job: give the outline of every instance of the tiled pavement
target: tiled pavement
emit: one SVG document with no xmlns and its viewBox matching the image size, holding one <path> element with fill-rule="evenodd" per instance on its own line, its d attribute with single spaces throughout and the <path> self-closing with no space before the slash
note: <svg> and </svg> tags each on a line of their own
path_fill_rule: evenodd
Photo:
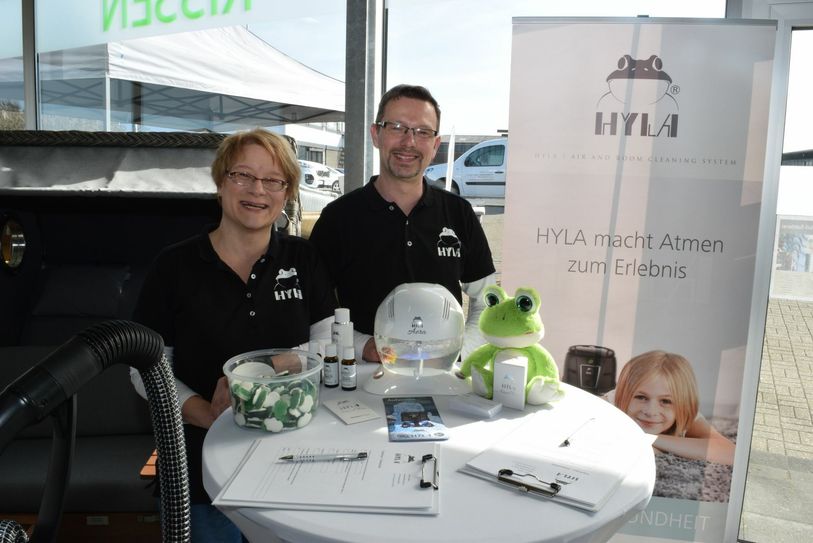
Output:
<svg viewBox="0 0 813 543">
<path fill-rule="evenodd" d="M 739 537 L 743 541 L 758 543 L 813 542 L 813 424 L 810 419 L 813 408 L 813 303 L 771 298 L 769 304 L 750 458 Z"/>
</svg>

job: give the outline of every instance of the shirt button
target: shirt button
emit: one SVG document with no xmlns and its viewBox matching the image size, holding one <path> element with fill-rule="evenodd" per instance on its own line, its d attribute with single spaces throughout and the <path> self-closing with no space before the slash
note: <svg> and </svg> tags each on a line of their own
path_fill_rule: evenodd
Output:
<svg viewBox="0 0 813 543">
<path fill-rule="evenodd" d="M 413 245 L 412 241 L 408 241 L 407 244 L 407 246 L 411 247 Z"/>
<path fill-rule="evenodd" d="M 260 259 L 260 263 L 264 263 L 265 262 L 265 258 L 264 257 Z"/>
<path fill-rule="evenodd" d="M 246 293 L 246 296 L 247 298 L 251 298 L 252 297 L 252 293 L 251 292 L 247 292 L 249 293 Z"/>
<path fill-rule="evenodd" d="M 252 273 L 250 276 L 251 279 L 256 279 L 256 274 Z"/>
<path fill-rule="evenodd" d="M 394 210 L 394 206 L 392 205 L 390 205 L 389 208 L 390 211 L 393 211 Z"/>
<path fill-rule="evenodd" d="M 249 315 L 252 317 L 254 317 L 256 313 L 253 310 L 249 312 Z"/>
</svg>

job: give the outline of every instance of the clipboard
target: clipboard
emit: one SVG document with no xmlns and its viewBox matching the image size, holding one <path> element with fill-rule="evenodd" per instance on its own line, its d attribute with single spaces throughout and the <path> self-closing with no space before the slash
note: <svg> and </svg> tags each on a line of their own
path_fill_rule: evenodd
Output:
<svg viewBox="0 0 813 543">
<path fill-rule="evenodd" d="M 272 438 L 256 438 L 232 475 L 213 501 L 216 506 L 280 509 L 378 513 L 417 515 L 435 515 L 439 513 L 440 465 L 440 445 L 433 442 L 388 443 L 374 446 L 330 447 L 318 442 L 299 442 L 294 446 L 279 446 Z M 356 455 L 361 451 L 368 454 L 351 461 L 301 461 L 279 460 L 286 456 L 307 457 L 314 455 Z"/>
<path fill-rule="evenodd" d="M 459 471 L 469 474 L 532 497 L 555 502 L 593 512 L 604 506 L 644 451 L 651 450 L 652 436 L 647 436 L 630 419 L 629 424 L 615 424 L 598 417 L 586 417 L 578 413 L 567 412 L 566 416 L 553 410 L 538 412 L 494 445 L 471 459 Z"/>
</svg>

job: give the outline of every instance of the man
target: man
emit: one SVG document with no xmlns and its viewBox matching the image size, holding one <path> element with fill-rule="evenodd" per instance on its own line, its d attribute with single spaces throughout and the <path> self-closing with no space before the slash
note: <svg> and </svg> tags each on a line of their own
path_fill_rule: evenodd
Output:
<svg viewBox="0 0 813 543">
<path fill-rule="evenodd" d="M 480 295 L 484 287 L 495 282 L 495 270 L 485 234 L 470 204 L 458 196 L 429 185 L 422 174 L 434 157 L 440 144 L 439 132 L 440 107 L 426 88 L 399 84 L 381 97 L 375 123 L 370 128 L 371 138 L 380 155 L 380 175 L 372 177 L 368 184 L 338 199 L 325 207 L 313 228 L 310 238 L 322 255 L 329 272 L 335 282 L 340 306 L 349 308 L 356 333 L 354 339 L 357 357 L 373 362 L 380 361 L 372 336 L 376 310 L 381 302 L 394 287 L 406 282 L 425 282 L 443 284 L 462 304 L 462 291 L 470 297 L 464 348 L 465 354 L 483 343 L 476 325 L 484 305 Z"/>
</svg>

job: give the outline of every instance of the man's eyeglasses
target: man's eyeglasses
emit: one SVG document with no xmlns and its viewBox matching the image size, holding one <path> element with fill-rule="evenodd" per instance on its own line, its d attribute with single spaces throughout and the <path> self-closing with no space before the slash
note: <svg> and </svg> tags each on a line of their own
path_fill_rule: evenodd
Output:
<svg viewBox="0 0 813 543">
<path fill-rule="evenodd" d="M 385 121 L 375 123 L 387 134 L 394 136 L 400 136 L 408 134 L 411 130 L 415 139 L 418 140 L 427 141 L 437 136 L 438 132 L 439 131 L 428 128 L 415 128 L 409 127 L 399 122 Z"/>
<path fill-rule="evenodd" d="M 283 190 L 288 186 L 288 181 L 271 178 L 266 178 L 258 177 L 246 172 L 236 171 L 230 171 L 225 175 L 240 187 L 247 188 L 253 186 L 256 181 L 260 181 L 266 191 L 273 192 L 278 192 Z"/>
</svg>

